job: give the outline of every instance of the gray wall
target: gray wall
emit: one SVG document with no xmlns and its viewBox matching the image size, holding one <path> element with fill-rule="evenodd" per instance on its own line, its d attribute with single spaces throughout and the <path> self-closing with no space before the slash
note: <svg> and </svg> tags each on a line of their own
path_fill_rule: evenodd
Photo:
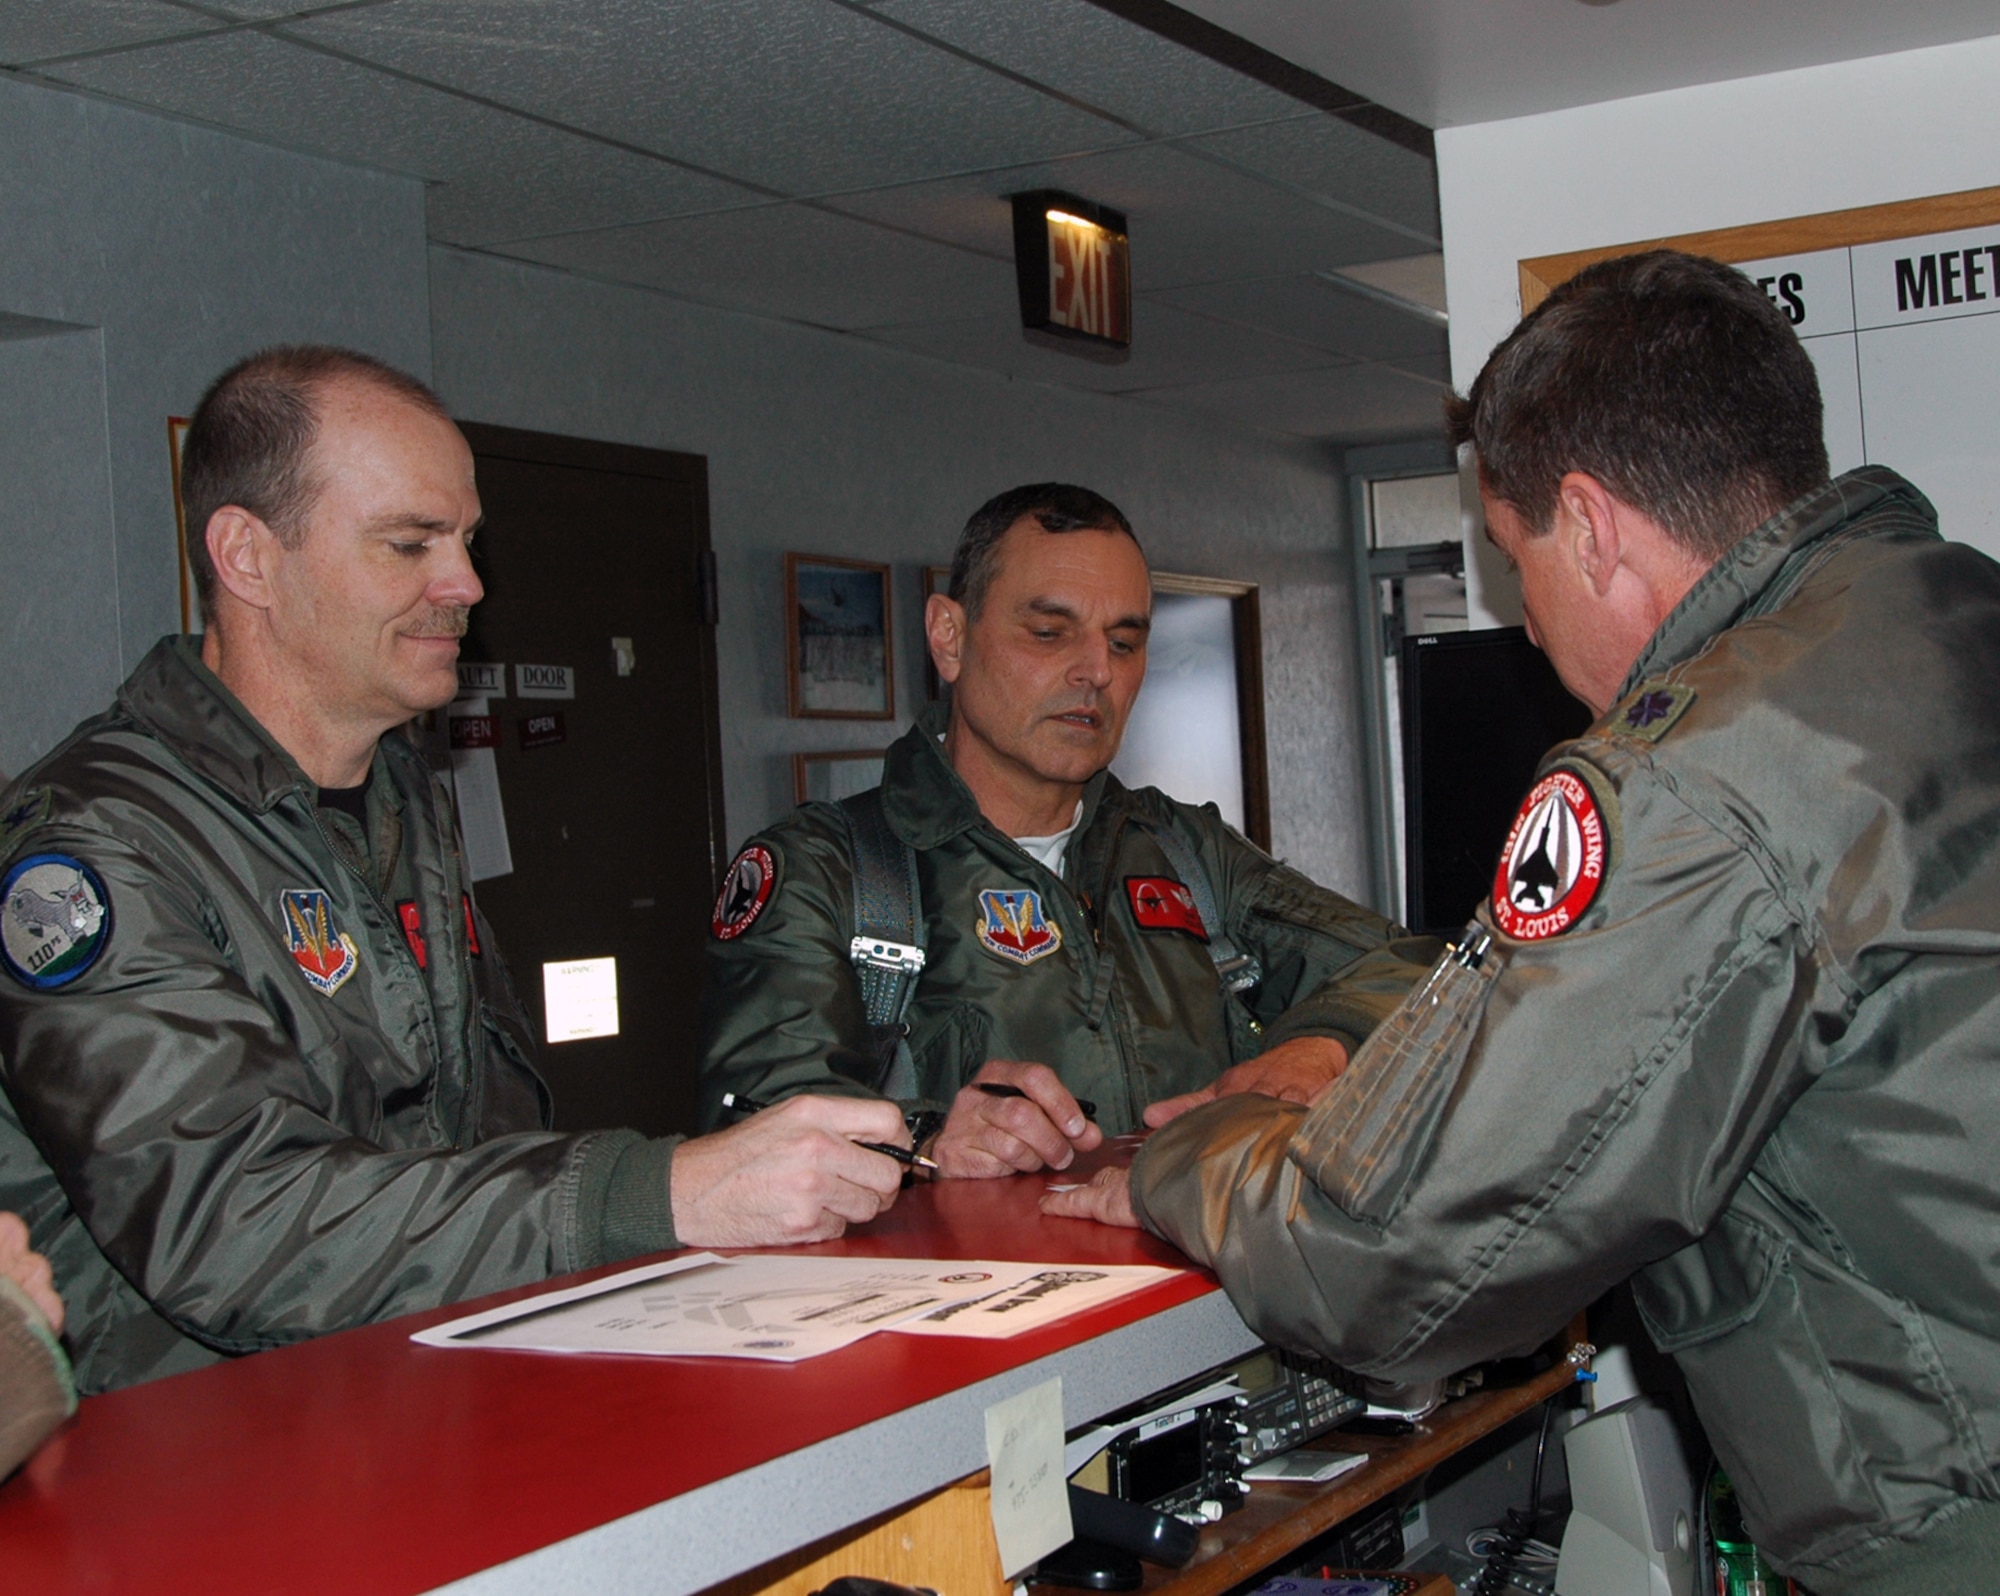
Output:
<svg viewBox="0 0 2000 1596">
<path fill-rule="evenodd" d="M 740 838 L 790 807 L 793 751 L 883 745 L 922 701 L 917 569 L 947 559 L 957 526 L 989 494 L 1024 480 L 1078 479 L 1109 495 L 1133 518 L 1155 567 L 1254 580 L 1262 585 L 1274 839 L 1278 852 L 1327 883 L 1361 893 L 1366 870 L 1343 483 L 1332 453 L 1136 405 L 970 371 L 819 332 L 458 251 L 432 251 L 431 298 L 436 382 L 459 415 L 482 421 L 706 455 L 723 616 L 718 645 L 726 803 L 731 831 Z M 896 725 L 786 719 L 781 552 L 790 549 L 895 562 Z"/>
<path fill-rule="evenodd" d="M 325 340 L 355 345 L 424 374 L 430 365 L 422 188 L 415 182 L 268 149 L 240 139 L 0 76 L 0 453 L 1 678 L 8 684 L 0 727 L 0 771 L 17 772 L 79 718 L 98 709 L 153 640 L 180 624 L 167 417 L 189 411 L 207 381 L 235 357 L 274 340 Z"/>
</svg>

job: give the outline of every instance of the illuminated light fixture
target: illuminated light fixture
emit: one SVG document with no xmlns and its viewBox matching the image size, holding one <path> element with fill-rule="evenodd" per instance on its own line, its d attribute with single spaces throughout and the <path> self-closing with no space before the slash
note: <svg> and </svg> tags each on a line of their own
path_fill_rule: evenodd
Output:
<svg viewBox="0 0 2000 1596">
<path fill-rule="evenodd" d="M 1128 229 L 1124 213 L 1060 191 L 1041 190 L 1012 195 L 1017 280 L 1024 336 L 1028 341 L 1102 362 L 1118 363 L 1130 358 L 1131 308 Z"/>
</svg>

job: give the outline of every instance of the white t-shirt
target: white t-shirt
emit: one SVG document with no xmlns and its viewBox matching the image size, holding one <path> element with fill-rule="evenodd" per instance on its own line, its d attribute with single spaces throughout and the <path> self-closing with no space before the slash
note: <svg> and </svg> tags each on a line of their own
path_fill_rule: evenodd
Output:
<svg viewBox="0 0 2000 1596">
<path fill-rule="evenodd" d="M 1061 875 L 1067 844 L 1080 822 L 1083 805 L 1081 799 L 1069 825 L 1059 832 L 1045 836 L 1013 838 L 1018 847 L 1041 863 L 1054 874 Z"/>
</svg>

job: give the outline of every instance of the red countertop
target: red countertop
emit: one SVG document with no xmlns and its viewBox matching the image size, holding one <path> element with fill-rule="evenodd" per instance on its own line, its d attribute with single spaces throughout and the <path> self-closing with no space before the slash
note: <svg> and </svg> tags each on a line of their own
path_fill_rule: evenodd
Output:
<svg viewBox="0 0 2000 1596">
<path fill-rule="evenodd" d="M 884 1335 L 794 1366 L 732 1360 L 593 1356 L 423 1347 L 408 1340 L 413 1330 L 527 1294 L 517 1291 L 336 1335 L 93 1398 L 0 1491 L 0 1589 L 12 1593 L 126 1591 L 393 1596 L 430 1589 L 1177 1306 L 1217 1289 L 1208 1273 L 1191 1270 L 1134 1297 L 1001 1342 Z M 1048 1175 L 914 1187 L 875 1225 L 813 1250 L 871 1256 L 1187 1265 L 1174 1249 L 1147 1235 L 1040 1215 Z"/>
</svg>

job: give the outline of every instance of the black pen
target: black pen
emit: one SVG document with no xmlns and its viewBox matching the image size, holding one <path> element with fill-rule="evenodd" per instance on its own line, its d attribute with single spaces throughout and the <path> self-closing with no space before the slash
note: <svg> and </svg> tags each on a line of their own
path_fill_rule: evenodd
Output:
<svg viewBox="0 0 2000 1596">
<path fill-rule="evenodd" d="M 921 1154 L 894 1144 L 856 1140 L 854 1145 L 889 1157 L 906 1166 L 935 1172 L 939 1167 L 935 1161 Z M 774 1107 L 772 1103 L 726 1091 L 721 1100 L 723 1107 L 739 1112 L 748 1113 L 762 1112 Z"/>
<path fill-rule="evenodd" d="M 1016 1086 L 998 1082 L 974 1082 L 975 1088 L 986 1095 L 997 1098 L 1025 1098 L 1028 1094 Z M 1097 1111 L 1095 1103 L 1089 1100 L 1078 1098 L 1076 1102 L 1079 1109 L 1086 1118 L 1094 1120 Z"/>
</svg>

